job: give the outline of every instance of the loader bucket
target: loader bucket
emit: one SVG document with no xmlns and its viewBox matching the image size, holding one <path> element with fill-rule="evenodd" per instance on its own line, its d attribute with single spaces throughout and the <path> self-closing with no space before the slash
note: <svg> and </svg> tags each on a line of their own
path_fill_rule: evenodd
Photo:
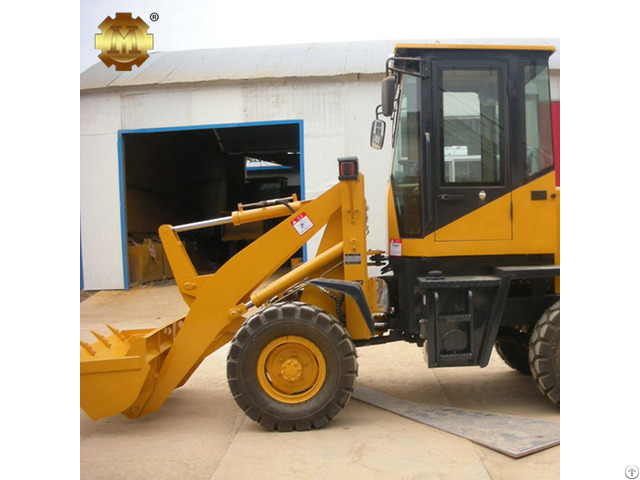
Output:
<svg viewBox="0 0 640 480">
<path fill-rule="evenodd" d="M 81 341 L 80 358 L 80 389 L 81 407 L 92 419 L 96 420 L 120 413 L 130 418 L 134 418 L 138 416 L 142 407 L 152 392 L 155 377 L 184 320 L 182 318 L 155 329 L 133 330 L 120 331 L 107 324 L 112 333 L 106 337 L 92 331 L 98 340 L 91 344 Z"/>
</svg>

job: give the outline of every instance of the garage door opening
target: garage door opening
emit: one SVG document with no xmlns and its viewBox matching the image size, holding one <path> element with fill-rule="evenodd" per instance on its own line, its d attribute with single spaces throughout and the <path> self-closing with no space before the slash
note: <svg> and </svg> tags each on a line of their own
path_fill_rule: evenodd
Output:
<svg viewBox="0 0 640 480">
<path fill-rule="evenodd" d="M 124 131 L 120 134 L 126 228 L 124 235 L 128 252 L 125 268 L 125 286 L 171 278 L 171 272 L 162 251 L 158 235 L 159 225 L 166 224 L 178 225 L 227 216 L 241 203 L 251 203 L 269 199 L 289 197 L 294 194 L 303 199 L 302 121 L 149 130 Z M 184 244 L 198 273 L 203 274 L 214 272 L 239 250 L 281 221 L 277 220 L 258 222 L 238 227 L 228 225 L 181 233 L 180 237 Z M 294 263 L 303 256 L 300 250 L 291 258 Z"/>
</svg>

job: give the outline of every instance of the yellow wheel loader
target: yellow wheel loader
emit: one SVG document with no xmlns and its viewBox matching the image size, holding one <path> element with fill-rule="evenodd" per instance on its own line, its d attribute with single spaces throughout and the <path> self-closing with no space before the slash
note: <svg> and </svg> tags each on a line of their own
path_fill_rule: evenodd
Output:
<svg viewBox="0 0 640 480">
<path fill-rule="evenodd" d="M 338 184 L 314 200 L 300 201 L 295 196 L 245 205 L 226 217 L 179 226 L 161 225 L 159 234 L 178 287 L 189 308 L 188 315 L 155 329 L 119 331 L 111 326 L 108 337 L 94 331 L 96 342 L 80 342 L 81 408 L 94 420 L 121 413 L 132 419 L 158 410 L 173 390 L 183 385 L 207 356 L 229 342 L 227 377 L 232 396 L 247 415 L 267 428 L 283 431 L 320 428 L 339 412 L 351 397 L 357 374 L 356 347 L 403 340 L 425 348 L 429 367 L 487 366 L 493 347 L 510 366 L 530 374 L 550 401 L 559 404 L 559 190 L 555 183 L 550 106 L 548 59 L 553 47 L 438 45 L 399 45 L 387 62 L 387 75 L 382 84 L 382 101 L 371 129 L 371 146 L 381 149 L 387 124 L 379 116 L 391 117 L 394 154 L 388 193 L 389 250 L 368 250 L 366 239 L 367 217 L 364 182 L 356 157 L 338 159 Z M 282 217 L 282 222 L 240 251 L 213 274 L 198 275 L 179 237 L 182 231 L 240 224 Z M 323 231 L 316 256 L 265 286 L 265 281 L 313 236 Z M 379 266 L 380 276 L 369 277 L 371 265 Z"/>
</svg>

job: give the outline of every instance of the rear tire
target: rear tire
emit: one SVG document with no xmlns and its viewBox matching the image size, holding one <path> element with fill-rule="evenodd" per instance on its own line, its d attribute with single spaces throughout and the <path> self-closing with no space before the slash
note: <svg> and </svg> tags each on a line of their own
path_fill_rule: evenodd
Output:
<svg viewBox="0 0 640 480">
<path fill-rule="evenodd" d="M 558 301 L 547 309 L 535 326 L 531 339 L 529 353 L 529 361 L 533 378 L 539 388 L 553 404 L 559 405 L 560 401 L 560 302 Z"/>
<path fill-rule="evenodd" d="M 230 389 L 238 405 L 252 419 L 268 429 L 281 431 L 306 430 L 323 427 L 344 407 L 351 396 L 357 376 L 357 364 L 355 347 L 344 327 L 328 313 L 314 306 L 298 302 L 271 305 L 251 317 L 236 334 L 231 344 L 227 360 L 227 376 Z"/>
<path fill-rule="evenodd" d="M 529 355 L 531 331 L 524 331 L 517 327 L 502 327 L 499 332 L 495 344 L 496 350 L 498 354 L 507 365 L 521 373 L 527 375 L 531 375 L 529 360 Z"/>
</svg>

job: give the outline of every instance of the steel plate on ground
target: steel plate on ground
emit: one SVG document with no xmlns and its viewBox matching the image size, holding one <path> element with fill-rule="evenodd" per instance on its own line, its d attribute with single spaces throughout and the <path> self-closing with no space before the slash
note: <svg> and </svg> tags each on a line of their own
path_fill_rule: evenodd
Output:
<svg viewBox="0 0 640 480">
<path fill-rule="evenodd" d="M 514 458 L 520 458 L 560 444 L 560 423 L 530 418 L 443 407 L 407 401 L 357 385 L 353 394 L 353 398 L 404 417 L 442 430 L 464 438 Z"/>
</svg>

